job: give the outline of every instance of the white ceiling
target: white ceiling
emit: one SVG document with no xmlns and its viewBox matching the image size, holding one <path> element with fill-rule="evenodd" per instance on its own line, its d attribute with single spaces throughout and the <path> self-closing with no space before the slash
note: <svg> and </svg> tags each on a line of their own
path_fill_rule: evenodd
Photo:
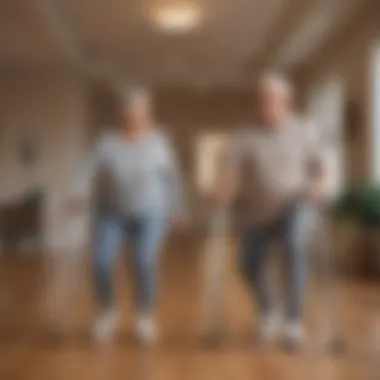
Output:
<svg viewBox="0 0 380 380">
<path fill-rule="evenodd" d="M 199 29 L 187 35 L 174 36 L 159 32 L 152 28 L 146 9 L 150 6 L 147 0 L 131 0 L 127 1 L 109 0 L 105 16 L 104 1 L 82 0 L 64 1 L 65 10 L 87 41 L 98 47 L 102 54 L 120 59 L 131 77 L 149 81 L 157 79 L 161 81 L 196 82 L 209 82 L 235 80 L 241 73 L 239 69 L 252 55 L 262 42 L 267 29 L 274 21 L 284 1 L 280 0 L 237 0 L 233 1 L 209 0 L 203 1 L 201 7 L 204 14 L 204 22 Z M 87 11 L 91 2 L 91 12 Z"/>
<path fill-rule="evenodd" d="M 106 72 L 122 77 L 126 80 L 154 85 L 161 83 L 205 86 L 215 84 L 239 83 L 246 80 L 250 72 L 249 68 L 257 70 L 264 64 L 279 64 L 289 68 L 304 60 L 328 37 L 330 32 L 356 13 L 357 7 L 362 6 L 368 0 L 195 0 L 205 16 L 200 29 L 185 35 L 169 35 L 154 29 L 148 16 L 149 7 L 165 0 L 10 0 L 0 2 L 0 60 L 9 62 L 36 63 L 42 62 L 68 64 L 74 61 L 90 70 Z"/>
</svg>

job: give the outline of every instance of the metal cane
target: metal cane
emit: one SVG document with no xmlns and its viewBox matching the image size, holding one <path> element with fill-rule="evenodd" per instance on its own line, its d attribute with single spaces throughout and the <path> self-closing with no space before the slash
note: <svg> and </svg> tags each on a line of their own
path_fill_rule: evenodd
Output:
<svg viewBox="0 0 380 380">
<path fill-rule="evenodd" d="M 327 205 L 321 205 L 318 211 L 318 224 L 317 231 L 319 239 L 316 261 L 318 281 L 323 301 L 320 307 L 320 319 L 318 336 L 322 339 L 322 345 L 329 354 L 336 355 L 340 354 L 345 350 L 346 346 L 341 330 L 340 317 L 340 301 L 339 290 L 340 286 L 339 275 L 337 268 L 337 261 L 334 255 L 331 220 Z"/>
</svg>

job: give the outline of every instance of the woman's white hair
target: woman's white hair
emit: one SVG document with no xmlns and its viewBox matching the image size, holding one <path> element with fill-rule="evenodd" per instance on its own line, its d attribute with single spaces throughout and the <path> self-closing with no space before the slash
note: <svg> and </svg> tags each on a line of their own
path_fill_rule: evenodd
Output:
<svg viewBox="0 0 380 380">
<path fill-rule="evenodd" d="M 133 87 L 130 87 L 125 90 L 122 94 L 121 99 L 121 104 L 124 108 L 126 106 L 130 106 L 134 103 L 139 100 L 144 100 L 150 103 L 151 99 L 151 95 L 150 91 L 146 88 L 141 86 L 137 86 Z"/>
</svg>

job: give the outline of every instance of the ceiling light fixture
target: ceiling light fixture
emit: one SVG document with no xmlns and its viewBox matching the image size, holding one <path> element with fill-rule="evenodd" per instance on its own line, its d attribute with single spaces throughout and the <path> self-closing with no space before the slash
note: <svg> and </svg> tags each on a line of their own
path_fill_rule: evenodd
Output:
<svg viewBox="0 0 380 380">
<path fill-rule="evenodd" d="M 179 3 L 174 3 L 158 6 L 152 10 L 152 18 L 155 25 L 162 30 L 173 33 L 181 33 L 188 32 L 196 28 L 201 23 L 201 11 L 199 5 L 193 3 L 181 2 Z"/>
</svg>

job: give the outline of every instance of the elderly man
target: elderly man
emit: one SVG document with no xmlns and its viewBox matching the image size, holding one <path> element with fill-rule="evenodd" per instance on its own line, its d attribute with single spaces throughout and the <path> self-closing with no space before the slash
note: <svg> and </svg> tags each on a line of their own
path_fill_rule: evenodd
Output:
<svg viewBox="0 0 380 380">
<path fill-rule="evenodd" d="M 293 111 L 293 89 L 289 82 L 278 73 L 268 73 L 260 78 L 254 105 L 254 118 L 252 123 L 234 135 L 227 149 L 227 161 L 220 179 L 216 196 L 220 205 L 229 206 L 239 197 L 242 214 L 242 255 L 241 264 L 244 277 L 256 296 L 262 314 L 258 331 L 259 337 L 265 341 L 271 340 L 278 331 L 279 323 L 279 309 L 273 297 L 272 284 L 269 274 L 269 248 L 278 238 L 283 242 L 282 258 L 286 271 L 286 278 L 284 300 L 284 342 L 296 347 L 301 343 L 303 335 L 301 322 L 303 301 L 307 282 L 307 266 L 308 234 L 310 230 L 310 205 L 322 198 L 324 186 L 322 162 L 310 128 L 297 117 Z"/>
</svg>

